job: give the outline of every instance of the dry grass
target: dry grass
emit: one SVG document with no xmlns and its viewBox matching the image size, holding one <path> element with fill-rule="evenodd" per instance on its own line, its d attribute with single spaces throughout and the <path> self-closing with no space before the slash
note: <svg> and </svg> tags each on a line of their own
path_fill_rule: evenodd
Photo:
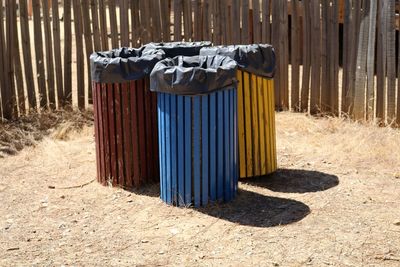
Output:
<svg viewBox="0 0 400 267">
<path fill-rule="evenodd" d="M 135 266 L 163 266 L 167 265 L 200 266 L 400 266 L 400 178 L 394 174 L 399 171 L 399 131 L 367 125 L 361 125 L 341 119 L 313 118 L 301 114 L 279 113 L 277 117 L 278 157 L 280 170 L 273 176 L 241 181 L 238 197 L 234 202 L 198 210 L 168 207 L 158 199 L 158 185 L 150 186 L 142 190 L 131 192 L 90 183 L 95 178 L 95 157 L 92 126 L 85 126 L 65 140 L 55 139 L 49 134 L 35 146 L 23 149 L 17 155 L 0 158 L 0 266 L 22 265 Z"/>
<path fill-rule="evenodd" d="M 78 111 L 58 111 L 54 112 L 47 112 L 39 114 L 32 114 L 11 122 L 5 123 L 0 123 L 0 158 L 6 155 L 14 155 L 26 146 L 31 146 L 36 144 L 43 139 L 43 137 L 50 135 L 56 139 L 67 139 L 71 133 L 78 131 L 85 125 L 92 125 L 92 111 L 86 111 L 82 112 Z"/>
</svg>

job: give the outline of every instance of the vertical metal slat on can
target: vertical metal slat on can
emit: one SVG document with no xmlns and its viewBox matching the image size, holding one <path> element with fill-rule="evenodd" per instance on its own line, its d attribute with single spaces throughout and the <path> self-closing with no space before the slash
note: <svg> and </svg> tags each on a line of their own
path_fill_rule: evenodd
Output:
<svg viewBox="0 0 400 267">
<path fill-rule="evenodd" d="M 178 158 L 177 162 L 178 166 L 178 201 L 179 205 L 184 205 L 185 201 L 185 168 L 184 163 L 185 147 L 184 142 L 185 138 L 184 129 L 184 118 L 185 120 L 184 111 L 184 96 L 177 96 L 177 121 L 178 127 L 177 125 L 178 131 L 177 130 L 178 149 L 177 154 Z"/>
<path fill-rule="evenodd" d="M 194 96 L 193 99 L 193 131 L 192 135 L 193 137 L 193 153 L 191 158 L 185 158 L 186 161 L 190 161 L 193 159 L 192 165 L 193 169 L 193 179 L 194 199 L 194 203 L 195 207 L 199 207 L 200 205 L 201 183 L 200 178 L 201 180 L 201 157 L 200 159 L 201 153 L 200 147 L 201 141 L 201 132 L 200 125 L 201 121 L 200 108 L 200 96 Z"/>
<path fill-rule="evenodd" d="M 191 97 L 187 96 L 184 96 L 185 114 L 185 123 L 184 127 L 185 131 L 185 140 L 184 138 L 185 146 L 185 154 L 184 158 L 191 158 L 192 152 L 192 131 L 191 127 L 192 123 L 192 116 Z M 191 203 L 192 201 L 192 161 L 190 160 L 185 160 L 185 203 Z"/>
<path fill-rule="evenodd" d="M 217 152 L 216 146 L 217 128 L 216 113 L 217 115 L 216 108 L 216 94 L 212 94 L 208 96 L 210 100 L 209 107 L 209 116 L 210 120 L 209 131 L 210 136 L 209 137 L 209 155 L 210 153 L 209 160 L 210 158 L 209 167 L 209 173 L 210 201 L 216 201 L 217 199 L 216 180 L 217 182 L 217 163 L 216 156 L 217 158 L 216 150 Z"/>
<path fill-rule="evenodd" d="M 178 190 L 177 189 L 177 164 L 178 160 L 177 151 L 177 110 L 176 95 L 174 95 L 170 97 L 170 119 L 171 117 L 170 124 L 170 128 L 171 134 L 170 132 L 171 144 L 171 199 L 172 203 L 177 203 L 178 198 L 177 197 Z"/>
<path fill-rule="evenodd" d="M 209 108 L 208 104 L 209 96 L 203 96 L 201 104 L 201 135 L 202 151 L 201 155 L 202 169 L 201 175 L 202 175 L 201 181 L 202 183 L 201 188 L 202 186 L 202 206 L 208 205 L 209 191 L 209 113 L 208 115 Z"/>
</svg>

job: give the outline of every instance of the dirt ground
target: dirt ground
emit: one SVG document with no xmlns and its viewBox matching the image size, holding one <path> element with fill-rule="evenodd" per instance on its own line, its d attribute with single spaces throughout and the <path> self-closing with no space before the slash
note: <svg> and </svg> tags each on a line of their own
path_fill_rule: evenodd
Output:
<svg viewBox="0 0 400 267">
<path fill-rule="evenodd" d="M 400 266 L 400 131 L 349 122 L 343 119 L 311 118 L 301 114 L 279 113 L 277 117 L 278 159 L 280 169 L 275 175 L 242 181 L 237 199 L 231 203 L 199 209 L 170 207 L 160 202 L 157 185 L 133 192 L 100 186 L 95 180 L 95 158 L 93 130 L 90 120 L 82 127 L 66 130 L 71 125 L 67 120 L 46 131 L 46 135 L 13 155 L 4 154 L 0 161 L 0 266 L 58 266 L 62 265 L 89 266 L 166 266 L 170 265 L 203 266 Z"/>
</svg>

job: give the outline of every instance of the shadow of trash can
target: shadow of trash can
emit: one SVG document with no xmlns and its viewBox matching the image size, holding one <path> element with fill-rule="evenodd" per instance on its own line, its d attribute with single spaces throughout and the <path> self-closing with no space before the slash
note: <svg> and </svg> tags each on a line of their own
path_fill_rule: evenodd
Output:
<svg viewBox="0 0 400 267">
<path fill-rule="evenodd" d="M 202 48 L 199 54 L 205 56 L 220 55 L 227 56 L 235 60 L 238 65 L 237 77 L 238 81 L 238 120 L 239 160 L 240 178 L 263 176 L 275 172 L 277 168 L 275 121 L 274 85 L 273 79 L 275 68 L 275 51 L 271 45 L 263 44 L 253 44 L 251 45 L 239 45 L 219 46 Z"/>
<path fill-rule="evenodd" d="M 160 179 L 161 199 L 168 204 L 179 206 L 204 206 L 211 202 L 221 201 L 228 202 L 236 196 L 238 180 L 237 151 L 236 79 L 236 63 L 228 57 L 220 56 L 201 56 L 185 57 L 179 56 L 172 59 L 168 58 L 157 63 L 152 72 L 150 80 L 151 90 L 157 92 L 158 96 L 157 106 L 158 114 L 160 173 Z"/>
<path fill-rule="evenodd" d="M 92 81 L 96 151 L 97 173 L 97 179 L 101 184 L 117 186 L 124 188 L 137 188 L 145 184 L 158 182 L 159 178 L 158 163 L 158 147 L 156 106 L 157 102 L 156 95 L 149 90 L 149 75 L 155 64 L 166 57 L 162 50 L 149 50 L 145 52 L 143 47 L 139 48 L 122 48 L 104 52 L 95 52 L 90 56 Z"/>
</svg>

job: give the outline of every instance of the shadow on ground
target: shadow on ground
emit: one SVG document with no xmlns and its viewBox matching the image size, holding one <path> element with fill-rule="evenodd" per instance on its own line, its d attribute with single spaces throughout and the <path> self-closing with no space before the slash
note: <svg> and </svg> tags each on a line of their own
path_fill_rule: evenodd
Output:
<svg viewBox="0 0 400 267">
<path fill-rule="evenodd" d="M 254 178 L 244 179 L 240 181 L 244 183 L 255 186 L 266 188 L 270 190 L 275 192 L 290 193 L 298 193 L 317 192 L 326 190 L 336 186 L 339 184 L 339 180 L 337 176 L 316 171 L 300 170 L 284 169 L 280 169 L 276 172 L 268 176 Z"/>
<path fill-rule="evenodd" d="M 286 225 L 300 221 L 310 213 L 310 208 L 304 203 L 294 200 L 282 198 L 265 196 L 257 193 L 245 190 L 239 189 L 238 194 L 235 200 L 229 203 L 201 208 L 196 210 L 205 214 L 235 223 L 243 225 L 258 227 L 272 227 L 282 225 Z"/>
</svg>

